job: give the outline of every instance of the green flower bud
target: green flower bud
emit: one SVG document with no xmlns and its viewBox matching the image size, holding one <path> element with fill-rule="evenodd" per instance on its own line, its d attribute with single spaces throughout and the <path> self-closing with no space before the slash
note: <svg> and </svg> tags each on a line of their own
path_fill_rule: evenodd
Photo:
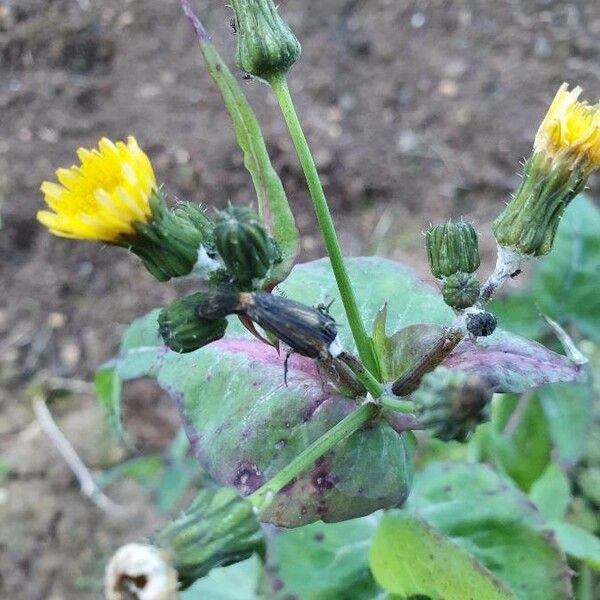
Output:
<svg viewBox="0 0 600 600">
<path fill-rule="evenodd" d="M 425 375 L 418 390 L 414 392 L 411 398 L 417 407 L 415 414 L 423 427 L 431 431 L 434 436 L 444 441 L 457 440 L 462 442 L 466 441 L 477 425 L 488 419 L 488 407 L 491 400 L 492 394 L 479 377 L 469 375 L 462 371 L 439 366 L 429 374 Z"/>
<path fill-rule="evenodd" d="M 272 241 L 269 237 L 264 226 L 256 213 L 248 207 L 229 207 L 219 213 L 215 221 L 214 236 L 215 245 L 227 269 L 242 289 L 254 289 L 267 274 L 273 263 L 275 256 Z"/>
<path fill-rule="evenodd" d="M 241 70 L 254 76 L 266 80 L 279 76 L 284 76 L 292 65 L 298 60 L 301 50 L 300 44 L 290 28 L 279 15 L 272 0 L 232 0 L 232 6 L 235 14 L 234 23 L 237 36 L 237 43 L 235 61 L 237 65 Z"/>
<path fill-rule="evenodd" d="M 474 275 L 460 272 L 445 278 L 442 287 L 442 295 L 445 303 L 450 306 L 456 309 L 464 309 L 474 305 L 478 299 L 480 294 L 480 283 Z"/>
<path fill-rule="evenodd" d="M 177 571 L 182 588 L 184 589 L 216 567 L 225 566 L 244 560 L 254 553 L 264 554 L 264 537 L 259 523 L 251 503 L 239 495 L 234 488 L 221 488 L 216 490 L 202 490 L 181 517 L 168 524 L 152 538 L 152 545 L 167 552 L 172 558 L 172 563 Z"/>
<path fill-rule="evenodd" d="M 471 224 L 462 221 L 458 222 L 448 222 L 447 224 L 431 226 L 426 233 L 426 246 L 428 258 L 432 274 L 437 278 L 447 277 L 458 272 L 473 273 L 479 268 L 480 262 L 477 233 Z"/>
<path fill-rule="evenodd" d="M 206 345 L 223 337 L 227 327 L 227 320 L 223 318 L 213 319 L 206 319 L 199 316 L 197 311 L 198 307 L 206 298 L 208 294 L 199 292 L 176 300 L 161 310 L 158 317 L 159 331 L 166 345 L 175 352 L 186 353 L 194 351 Z"/>
<path fill-rule="evenodd" d="M 171 278 L 178 277 L 190 274 L 198 260 L 199 253 L 205 243 L 210 240 L 209 228 L 205 224 L 201 225 L 178 209 L 169 210 L 160 191 L 154 190 L 149 200 L 151 215 L 147 222 L 136 222 L 132 224 L 135 234 L 120 236 L 118 244 L 128 248 L 140 258 L 150 273 L 160 281 L 165 281 Z"/>
<path fill-rule="evenodd" d="M 551 159 L 540 153 L 534 153 L 525 165 L 520 187 L 511 201 L 493 223 L 493 232 L 499 246 L 516 250 L 521 255 L 542 257 L 551 251 L 558 226 L 565 209 L 575 196 L 583 190 L 587 177 L 581 168 L 572 170 L 562 163 L 554 164 Z"/>
</svg>

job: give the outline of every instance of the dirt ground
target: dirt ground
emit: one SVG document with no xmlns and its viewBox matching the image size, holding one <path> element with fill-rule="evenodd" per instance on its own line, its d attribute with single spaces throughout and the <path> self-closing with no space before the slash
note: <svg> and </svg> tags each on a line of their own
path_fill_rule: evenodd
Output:
<svg viewBox="0 0 600 600">
<path fill-rule="evenodd" d="M 83 498 L 73 477 L 42 432 L 30 405 L 42 388 L 70 388 L 73 393 L 50 404 L 60 426 L 93 472 L 122 459 L 127 454 L 106 432 L 88 384 L 95 367 L 114 352 L 124 326 L 136 316 L 175 297 L 182 285 L 159 285 L 124 251 L 50 237 L 34 220 L 42 201 L 38 186 L 59 166 L 72 164 L 77 146 L 93 146 L 103 134 L 116 140 L 135 133 L 171 196 L 217 205 L 252 202 L 252 190 L 220 99 L 205 72 L 190 29 L 175 0 L 0 0 L 0 465 L 7 474 L 0 478 L 0 597 L 30 600 L 98 598 L 104 560 L 118 544 L 149 532 L 156 522 L 148 498 L 134 483 L 112 487 L 109 494 L 130 507 L 126 518 L 107 515 Z M 292 70 L 291 83 L 348 254 L 379 253 L 410 262 L 425 274 L 421 232 L 429 222 L 465 215 L 480 226 L 487 265 L 493 259 L 488 226 L 516 184 L 519 160 L 526 155 L 544 109 L 563 80 L 582 85 L 592 100 L 600 95 L 600 10 L 594 1 L 512 0 L 284 0 L 280 7 L 303 43 L 303 58 Z M 281 120 L 266 88 L 258 82 L 243 82 L 262 122 L 274 162 L 281 174 L 303 235 L 303 260 L 323 253 L 302 177 Z M 143 452 L 163 448 L 177 424 L 167 402 L 147 384 L 137 384 L 128 391 L 125 415 Z M 225 56 L 230 56 L 234 41 L 225 0 L 196 0 L 193 4 Z"/>
</svg>

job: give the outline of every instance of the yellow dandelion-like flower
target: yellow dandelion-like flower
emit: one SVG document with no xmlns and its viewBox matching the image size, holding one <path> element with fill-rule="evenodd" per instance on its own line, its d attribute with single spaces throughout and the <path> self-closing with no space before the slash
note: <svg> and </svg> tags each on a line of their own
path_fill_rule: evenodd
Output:
<svg viewBox="0 0 600 600">
<path fill-rule="evenodd" d="M 78 149 L 77 154 L 81 164 L 67 169 L 61 168 L 55 172 L 60 183 L 45 181 L 40 188 L 51 211 L 41 209 L 37 214 L 37 219 L 55 235 L 69 238 L 95 240 L 116 243 L 122 236 L 135 233 L 133 223 L 147 223 L 151 216 L 150 197 L 157 186 L 152 166 L 147 156 L 139 147 L 135 138 L 129 135 L 126 143 L 121 141 L 114 143 L 106 138 L 99 140 L 98 149 Z"/>
<path fill-rule="evenodd" d="M 577 87 L 569 91 L 568 84 L 564 83 L 559 89 L 537 133 L 534 144 L 534 152 L 540 152 L 552 159 L 552 165 L 564 164 L 573 170 L 578 167 L 588 173 L 600 167 L 600 101 L 595 106 L 578 100 L 583 89 Z"/>
</svg>

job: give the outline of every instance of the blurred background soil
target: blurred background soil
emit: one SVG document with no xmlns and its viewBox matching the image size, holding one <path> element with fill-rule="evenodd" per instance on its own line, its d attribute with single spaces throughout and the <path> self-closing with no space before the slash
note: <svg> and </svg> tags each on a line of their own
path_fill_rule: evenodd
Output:
<svg viewBox="0 0 600 600">
<path fill-rule="evenodd" d="M 252 189 L 219 96 L 205 72 L 190 28 L 175 0 L 0 0 L 0 515 L 0 598 L 36 599 L 98 598 L 105 557 L 120 543 L 150 532 L 157 521 L 146 495 L 131 482 L 111 487 L 110 496 L 131 508 L 127 518 L 107 515 L 80 494 L 77 483 L 41 430 L 30 405 L 34 397 L 50 398 L 56 419 L 92 472 L 116 463 L 127 455 L 107 432 L 88 383 L 96 367 L 116 350 L 121 332 L 130 320 L 175 297 L 182 285 L 158 285 L 125 251 L 53 238 L 34 221 L 42 203 L 39 186 L 59 166 L 72 164 L 77 146 L 93 146 L 102 135 L 116 140 L 133 133 L 150 157 L 171 198 L 193 199 L 211 205 L 253 202 Z M 563 80 L 582 85 L 591 101 L 600 95 L 600 8 L 595 1 L 509 0 L 284 0 L 280 7 L 303 43 L 302 61 L 292 69 L 291 84 L 348 254 L 378 253 L 409 262 L 427 279 L 420 233 L 429 222 L 464 216 L 478 224 L 487 267 L 493 260 L 493 243 L 488 226 L 518 182 L 517 171 L 549 101 Z M 302 261 L 323 254 L 302 176 L 276 107 L 263 84 L 242 82 L 263 124 L 273 161 L 282 177 L 302 232 Z M 164 448 L 177 426 L 168 402 L 151 386 L 141 381 L 127 388 L 125 418 L 142 452 Z M 234 41 L 225 0 L 195 0 L 193 4 L 226 57 L 231 57 Z M 70 396 L 50 391 L 68 389 Z"/>
</svg>

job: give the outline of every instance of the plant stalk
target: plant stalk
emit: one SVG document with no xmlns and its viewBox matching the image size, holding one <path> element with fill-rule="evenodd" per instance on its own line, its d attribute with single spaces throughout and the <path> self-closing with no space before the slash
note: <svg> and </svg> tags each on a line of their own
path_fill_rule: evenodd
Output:
<svg viewBox="0 0 600 600">
<path fill-rule="evenodd" d="M 279 105 L 293 142 L 306 179 L 314 207 L 319 226 L 321 230 L 347 317 L 357 348 L 358 353 L 367 370 L 378 378 L 380 374 L 378 364 L 373 351 L 372 345 L 361 318 L 356 300 L 344 262 L 334 225 L 316 167 L 294 106 L 285 76 L 272 77 L 269 82 Z"/>
<path fill-rule="evenodd" d="M 340 442 L 359 429 L 376 415 L 379 411 L 379 406 L 371 402 L 365 402 L 310 445 L 270 480 L 254 492 L 247 498 L 259 513 L 264 511 L 271 503 L 275 495 L 301 473 L 305 471 L 313 465 L 315 461 L 325 454 Z"/>
</svg>

